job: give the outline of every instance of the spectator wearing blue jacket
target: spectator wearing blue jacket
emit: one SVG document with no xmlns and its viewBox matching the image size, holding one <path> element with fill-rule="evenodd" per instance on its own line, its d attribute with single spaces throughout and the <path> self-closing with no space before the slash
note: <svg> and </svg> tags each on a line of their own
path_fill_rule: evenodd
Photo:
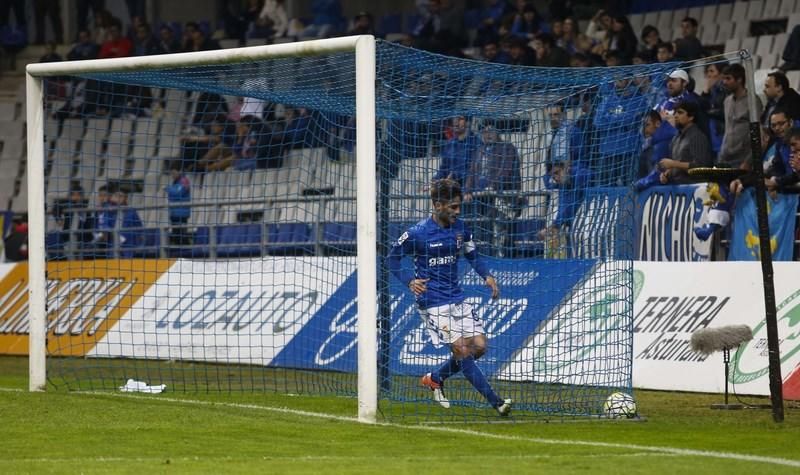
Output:
<svg viewBox="0 0 800 475">
<path fill-rule="evenodd" d="M 189 179 L 181 172 L 181 167 L 179 163 L 175 162 L 170 167 L 171 184 L 165 188 L 168 200 L 169 208 L 169 218 L 171 227 L 169 237 L 169 241 L 171 245 L 184 246 L 190 244 L 189 239 L 189 234 L 186 225 L 191 214 L 191 209 L 187 204 L 191 200 L 190 183 Z"/>
<path fill-rule="evenodd" d="M 593 148 L 591 168 L 596 186 L 619 186 L 632 180 L 637 170 L 634 157 L 638 157 L 641 147 L 639 128 L 643 118 L 649 107 L 649 98 L 641 92 L 640 88 L 629 79 L 618 79 L 613 82 L 613 88 L 606 88 L 600 92 L 601 98 L 595 111 L 594 120 Z"/>
<path fill-rule="evenodd" d="M 666 121 L 662 120 L 661 116 L 656 110 L 651 110 L 646 114 L 643 130 L 644 141 L 642 151 L 640 158 L 638 179 L 634 186 L 638 192 L 649 187 L 660 184 L 660 172 L 658 168 L 658 164 L 660 160 L 671 156 L 671 142 L 673 138 L 677 133 L 677 130 Z"/>
<path fill-rule="evenodd" d="M 592 173 L 589 169 L 585 168 L 578 162 L 573 162 L 566 160 L 554 164 L 544 177 L 545 188 L 558 193 L 558 207 L 556 215 L 552 223 L 539 232 L 539 237 L 549 242 L 556 240 L 562 242 L 560 237 L 565 235 L 572 224 L 574 218 L 584 198 L 586 189 L 592 181 Z"/>
<path fill-rule="evenodd" d="M 456 180 L 460 186 L 464 187 L 466 183 L 466 178 L 472 164 L 480 148 L 481 142 L 479 138 L 469 130 L 469 123 L 466 117 L 460 116 L 453 119 L 452 126 L 452 132 L 453 136 L 444 145 L 441 152 L 441 160 L 439 169 L 432 179 L 435 180 L 446 178 L 450 178 Z"/>
<path fill-rule="evenodd" d="M 325 38 L 330 37 L 337 33 L 342 23 L 343 18 L 341 4 L 339 0 L 313 0 L 311 5 L 314 16 L 311 24 L 305 27 L 301 34 L 301 38 L 314 38 L 312 37 Z"/>
</svg>

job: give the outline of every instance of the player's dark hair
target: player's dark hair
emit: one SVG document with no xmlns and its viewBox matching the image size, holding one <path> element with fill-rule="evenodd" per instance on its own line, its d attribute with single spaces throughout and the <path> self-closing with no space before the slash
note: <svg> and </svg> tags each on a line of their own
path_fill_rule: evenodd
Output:
<svg viewBox="0 0 800 475">
<path fill-rule="evenodd" d="M 461 187 L 457 181 L 449 178 L 435 180 L 431 183 L 430 192 L 431 199 L 433 203 L 439 202 L 442 203 L 449 202 L 457 197 L 462 198 L 462 192 Z"/>
</svg>

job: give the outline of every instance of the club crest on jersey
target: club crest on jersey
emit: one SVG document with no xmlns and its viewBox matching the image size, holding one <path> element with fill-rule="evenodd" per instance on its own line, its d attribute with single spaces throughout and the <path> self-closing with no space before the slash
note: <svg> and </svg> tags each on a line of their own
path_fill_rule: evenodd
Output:
<svg viewBox="0 0 800 475">
<path fill-rule="evenodd" d="M 464 240 L 462 234 L 456 234 L 456 248 L 460 250 L 463 245 Z"/>
</svg>

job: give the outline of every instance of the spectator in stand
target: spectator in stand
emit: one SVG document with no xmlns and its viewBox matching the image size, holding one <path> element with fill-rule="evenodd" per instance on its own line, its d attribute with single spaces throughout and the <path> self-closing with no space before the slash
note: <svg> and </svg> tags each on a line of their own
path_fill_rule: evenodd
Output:
<svg viewBox="0 0 800 475">
<path fill-rule="evenodd" d="M 596 186 L 623 186 L 633 181 L 638 167 L 636 163 L 628 158 L 637 155 L 640 150 L 638 141 L 631 139 L 639 136 L 640 128 L 649 105 L 650 97 L 642 93 L 641 88 L 629 79 L 620 79 L 601 87 L 600 99 L 594 111 L 594 129 L 592 133 L 593 147 L 591 169 Z"/>
<path fill-rule="evenodd" d="M 36 37 L 35 44 L 41 45 L 45 43 L 45 17 L 49 17 L 56 43 L 60 44 L 64 43 L 63 26 L 60 8 L 60 0 L 34 0 L 34 18 L 36 33 Z"/>
<path fill-rule="evenodd" d="M 305 27 L 300 34 L 301 38 L 325 38 L 333 36 L 339 31 L 342 20 L 342 9 L 339 0 L 312 0 L 311 10 L 315 13 L 311 24 Z"/>
<path fill-rule="evenodd" d="M 791 153 L 789 141 L 793 123 L 793 118 L 785 109 L 775 108 L 770 115 L 769 141 L 766 146 L 766 151 L 763 157 L 763 162 L 766 188 L 772 193 L 778 192 L 792 185 L 796 182 L 790 163 Z"/>
<path fill-rule="evenodd" d="M 606 10 L 600 9 L 595 14 L 589 22 L 585 33 L 594 43 L 602 45 L 604 44 L 603 49 L 607 48 L 607 42 L 610 36 L 612 19 L 610 14 Z"/>
<path fill-rule="evenodd" d="M 642 30 L 641 37 L 642 42 L 639 45 L 639 51 L 645 54 L 648 59 L 648 62 L 655 62 L 657 57 L 658 47 L 660 44 L 664 43 L 660 36 L 659 30 L 654 25 L 645 25 Z"/>
<path fill-rule="evenodd" d="M 97 81 L 97 103 L 95 112 L 101 116 L 110 113 L 115 116 L 119 115 L 127 100 L 126 93 L 127 87 L 124 83 Z M 108 39 L 101 45 L 98 57 L 101 59 L 110 58 L 118 58 L 130 56 L 133 50 L 133 46 L 131 42 L 128 38 L 121 35 L 121 22 L 115 18 L 108 30 Z M 93 84 L 87 82 L 87 89 Z M 88 97 L 86 101 L 91 102 Z"/>
<path fill-rule="evenodd" d="M 784 62 L 779 68 L 782 71 L 796 70 L 800 69 L 800 25 L 795 25 L 788 38 L 782 54 L 782 58 Z"/>
<path fill-rule="evenodd" d="M 220 49 L 219 43 L 215 40 L 209 37 L 194 23 L 194 27 L 190 29 L 188 41 L 185 44 L 188 52 L 197 51 L 207 51 Z M 188 28 L 189 23 L 187 23 Z"/>
<path fill-rule="evenodd" d="M 768 74 L 764 84 L 764 94 L 768 100 L 760 119 L 762 126 L 769 126 L 770 115 L 775 110 L 780 108 L 784 110 L 793 118 L 800 118 L 800 94 L 790 86 L 788 79 L 784 73 L 779 71 L 775 71 Z"/>
<path fill-rule="evenodd" d="M 283 0 L 266 0 L 257 18 L 257 24 L 261 26 L 265 26 L 271 29 L 272 33 L 271 37 L 276 38 L 282 38 L 286 36 L 289 31 L 290 22 L 288 16 Z"/>
<path fill-rule="evenodd" d="M 169 25 L 163 24 L 159 31 L 159 49 L 165 54 L 181 52 L 182 50 L 180 41 L 176 38 L 173 29 Z"/>
<path fill-rule="evenodd" d="M 74 249 L 78 249 L 91 242 L 93 238 L 92 231 L 95 227 L 95 217 L 93 212 L 87 210 L 88 202 L 84 195 L 84 191 L 79 183 L 75 182 L 70 185 L 69 193 L 66 200 L 55 201 L 52 212 L 57 224 L 61 227 L 62 231 L 60 238 L 60 242 L 65 245 L 71 244 Z M 68 257 L 75 255 L 71 252 L 67 252 Z"/>
<path fill-rule="evenodd" d="M 675 40 L 675 58 L 684 61 L 691 61 L 705 56 L 704 49 L 700 41 L 697 37 L 698 27 L 698 23 L 696 19 L 691 17 L 685 17 L 681 22 L 681 30 L 682 38 Z"/>
<path fill-rule="evenodd" d="M 605 55 L 605 67 L 613 67 L 626 65 L 628 64 L 622 56 L 620 52 L 616 51 L 608 51 Z"/>
<path fill-rule="evenodd" d="M 633 30 L 627 17 L 623 15 L 619 15 L 614 18 L 612 22 L 611 34 L 609 38 L 608 51 L 617 51 L 625 61 L 625 64 L 629 64 L 638 47 L 638 40 L 636 35 Z"/>
<path fill-rule="evenodd" d="M 177 162 L 173 162 L 170 167 L 170 176 L 172 180 L 171 184 L 165 188 L 169 206 L 169 213 L 170 227 L 169 241 L 170 245 L 185 246 L 190 244 L 189 233 L 186 227 L 191 213 L 191 208 L 187 206 L 191 199 L 190 182 L 188 178 L 183 174 L 181 164 Z"/>
<path fill-rule="evenodd" d="M 39 63 L 58 62 L 63 61 L 63 58 L 57 52 L 57 44 L 51 41 L 46 43 L 45 48 L 45 53 L 39 59 Z"/>
<path fill-rule="evenodd" d="M 536 53 L 536 65 L 546 67 L 569 67 L 569 56 L 563 48 L 556 46 L 554 38 L 550 33 L 539 33 L 536 37 L 533 43 L 533 47 Z"/>
<path fill-rule="evenodd" d="M 672 43 L 666 42 L 662 42 L 657 45 L 656 50 L 656 55 L 655 59 L 657 63 L 662 63 L 674 61 L 674 47 Z"/>
<path fill-rule="evenodd" d="M 101 45 L 98 57 L 101 59 L 126 57 L 131 56 L 133 46 L 131 42 L 128 38 L 121 35 L 121 22 L 117 19 L 114 20 L 108 29 L 108 38 Z"/>
<path fill-rule="evenodd" d="M 91 15 L 96 16 L 98 11 L 103 10 L 105 5 L 105 0 L 77 0 L 77 26 L 79 31 L 84 30 L 88 30 L 89 9 L 93 10 Z"/>
<path fill-rule="evenodd" d="M 750 149 L 749 128 L 749 110 L 744 67 L 740 64 L 730 64 L 723 69 L 722 74 L 723 85 L 730 94 L 724 99 L 724 107 L 725 129 L 718 158 L 718 165 L 724 167 L 739 168 L 747 161 L 751 153 Z M 757 101 L 758 112 L 760 114 L 760 101 Z"/>
<path fill-rule="evenodd" d="M 199 29 L 199 26 L 196 22 L 190 21 L 185 23 L 183 28 L 181 42 L 181 52 L 186 52 L 193 51 L 193 32 Z"/>
<path fill-rule="evenodd" d="M 681 184 L 690 183 L 688 172 L 689 168 L 713 166 L 714 162 L 709 139 L 700 129 L 695 122 L 699 109 L 697 102 L 687 101 L 677 104 L 675 111 L 675 123 L 678 133 L 672 140 L 670 150 L 670 158 L 664 158 L 657 163 L 662 171 L 660 178 L 661 184 Z"/>
<path fill-rule="evenodd" d="M 550 140 L 547 148 L 545 165 L 547 170 L 551 169 L 555 163 L 560 162 L 571 161 L 573 153 L 580 149 L 580 145 L 581 133 L 576 128 L 573 122 L 564 117 L 564 110 L 562 104 L 557 104 L 547 108 L 546 113 L 549 119 L 550 127 Z"/>
<path fill-rule="evenodd" d="M 576 41 L 577 43 L 577 21 L 571 17 L 566 17 L 563 22 L 563 33 L 556 45 L 564 50 L 569 54 L 574 54 L 577 50 Z"/>
<path fill-rule="evenodd" d="M 243 116 L 237 125 L 235 138 L 230 148 L 223 142 L 217 143 L 196 165 L 194 170 L 203 171 L 222 171 L 232 166 L 238 170 L 251 170 L 256 168 L 258 160 L 257 154 L 258 148 L 259 134 L 263 125 L 261 120 L 253 116 Z"/>
<path fill-rule="evenodd" d="M 638 175 L 640 179 L 635 183 L 635 188 L 639 191 L 660 182 L 660 171 L 657 166 L 662 159 L 671 157 L 671 142 L 677 133 L 677 130 L 664 120 L 657 111 L 651 110 L 646 114 L 643 130 L 643 135 L 644 139 L 642 151 L 640 158 Z"/>
<path fill-rule="evenodd" d="M 462 186 L 464 186 L 467 175 L 473 161 L 479 150 L 480 144 L 480 139 L 469 130 L 469 122 L 466 117 L 460 116 L 453 119 L 452 124 L 452 138 L 447 141 L 441 150 L 441 159 L 439 169 L 431 180 L 436 180 L 444 178 L 450 178 L 456 181 Z"/>
<path fill-rule="evenodd" d="M 586 190 L 592 181 L 592 172 L 579 163 L 567 160 L 554 163 L 553 167 L 543 176 L 545 189 L 558 192 L 558 202 L 556 215 L 551 224 L 540 231 L 538 237 L 558 249 L 567 244 L 568 231 L 583 200 Z"/>
<path fill-rule="evenodd" d="M 219 115 L 209 123 L 207 130 L 203 130 L 203 134 L 181 136 L 180 140 L 181 144 L 181 152 L 180 165 L 183 170 L 193 170 L 200 159 L 202 159 L 197 157 L 205 157 L 210 150 L 222 144 L 229 149 L 233 147 L 236 135 L 235 124 L 231 122 L 223 115 Z"/>
<path fill-rule="evenodd" d="M 510 32 L 513 36 L 522 38 L 528 41 L 532 41 L 538 33 L 543 32 L 543 25 L 539 14 L 534 5 L 526 2 L 521 13 L 517 13 L 514 17 Z"/>
<path fill-rule="evenodd" d="M 483 54 L 483 59 L 488 62 L 492 63 L 507 64 L 509 60 L 508 55 L 500 51 L 499 46 L 496 39 L 489 39 L 484 45 L 482 50 Z"/>
<path fill-rule="evenodd" d="M 111 195 L 111 207 L 114 217 L 114 225 L 119 231 L 119 253 L 120 257 L 127 258 L 134 257 L 130 249 L 141 246 L 143 225 L 142 221 L 136 209 L 129 206 L 127 190 L 119 189 Z M 120 218 L 121 212 L 121 222 L 117 225 L 116 220 Z"/>
<path fill-rule="evenodd" d="M 94 11 L 94 26 L 93 30 L 94 34 L 94 42 L 101 46 L 108 38 L 109 29 L 114 22 L 114 17 L 106 10 L 101 8 Z"/>
<path fill-rule="evenodd" d="M 715 158 L 718 154 L 721 146 L 722 139 L 724 132 L 724 102 L 727 92 L 722 83 L 721 79 L 721 70 L 728 64 L 726 63 L 714 63 L 706 65 L 705 70 L 705 77 L 706 81 L 704 90 L 700 97 L 701 103 L 701 107 L 709 121 L 709 131 L 712 148 Z"/>
<path fill-rule="evenodd" d="M 588 66 L 592 67 L 604 65 L 604 61 L 602 57 L 593 51 L 595 49 L 591 39 L 586 34 L 579 34 L 576 40 L 575 46 L 576 48 L 576 55 L 580 54 L 584 56 L 588 62 Z"/>
<path fill-rule="evenodd" d="M 682 69 L 677 69 L 668 74 L 666 83 L 667 97 L 655 107 L 655 110 L 660 113 L 663 119 L 674 126 L 674 119 L 673 114 L 676 107 L 679 103 L 688 101 L 698 103 L 699 99 L 697 95 L 692 92 L 688 89 L 689 79 L 688 73 Z M 699 125 L 699 121 L 700 117 L 694 122 Z"/>
<path fill-rule="evenodd" d="M 449 0 L 430 0 L 428 6 L 428 15 L 421 17 L 419 23 L 413 28 L 412 33 L 419 48 L 435 52 L 445 53 L 455 48 L 460 48 L 466 45 L 463 21 L 463 11 L 451 5 Z"/>
<path fill-rule="evenodd" d="M 376 35 L 373 17 L 370 13 L 362 11 L 356 14 L 353 21 L 353 27 L 348 31 L 348 35 Z"/>
<path fill-rule="evenodd" d="M 67 59 L 71 61 L 80 60 L 96 59 L 99 53 L 99 47 L 92 39 L 90 32 L 87 30 L 80 30 L 78 34 L 78 41 L 67 54 Z"/>
<path fill-rule="evenodd" d="M 6 260 L 12 262 L 24 261 L 28 259 L 28 222 L 27 215 L 12 217 L 12 225 L 7 235 L 3 236 L 4 242 Z"/>
<path fill-rule="evenodd" d="M 537 64 L 536 57 L 538 53 L 534 52 L 527 44 L 525 40 L 518 38 L 512 38 L 510 47 L 507 64 L 523 66 L 533 66 Z"/>
<path fill-rule="evenodd" d="M 150 25 L 146 23 L 141 23 L 136 28 L 136 34 L 133 43 L 133 56 L 143 56 L 160 54 L 163 52 L 161 49 L 159 44 L 152 35 L 152 31 Z"/>
<path fill-rule="evenodd" d="M 559 17 L 555 18 L 551 17 L 550 22 L 550 29 L 549 33 L 553 36 L 554 44 L 559 44 L 563 36 L 564 31 L 563 28 L 563 19 Z"/>
<path fill-rule="evenodd" d="M 485 0 L 485 5 L 481 12 L 481 16 L 480 23 L 477 29 L 475 43 L 476 46 L 483 46 L 488 39 L 498 36 L 498 30 L 503 18 L 510 14 L 511 10 L 506 0 Z"/>
<path fill-rule="evenodd" d="M 482 131 L 482 147 L 470 167 L 466 181 L 465 192 L 463 199 L 464 204 L 474 203 L 476 214 L 488 220 L 491 226 L 477 226 L 479 241 L 491 242 L 493 250 L 499 258 L 511 253 L 511 226 L 520 213 L 527 200 L 517 195 L 521 190 L 521 165 L 518 153 L 513 144 L 501 140 L 497 131 L 493 126 L 486 124 Z"/>
<path fill-rule="evenodd" d="M 146 15 L 146 0 L 125 0 L 129 16 L 132 19 L 138 17 L 144 19 Z"/>
</svg>

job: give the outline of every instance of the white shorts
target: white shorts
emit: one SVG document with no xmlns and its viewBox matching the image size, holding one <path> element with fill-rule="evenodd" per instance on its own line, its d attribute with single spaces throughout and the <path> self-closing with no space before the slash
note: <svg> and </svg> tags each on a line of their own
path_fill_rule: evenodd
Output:
<svg viewBox="0 0 800 475">
<path fill-rule="evenodd" d="M 469 338 L 486 333 L 482 324 L 478 319 L 472 305 L 465 303 L 450 304 L 423 309 L 419 309 L 419 313 L 423 320 L 434 344 L 438 347 L 444 344 L 452 344 L 460 338 Z"/>
</svg>

